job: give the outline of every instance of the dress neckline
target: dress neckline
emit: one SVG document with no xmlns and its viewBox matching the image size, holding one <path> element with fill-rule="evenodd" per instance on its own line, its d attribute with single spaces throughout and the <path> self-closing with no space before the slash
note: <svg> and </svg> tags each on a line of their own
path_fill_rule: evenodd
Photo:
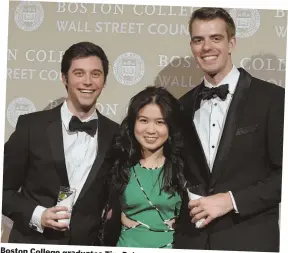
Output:
<svg viewBox="0 0 288 253">
<path fill-rule="evenodd" d="M 143 166 L 140 162 L 138 163 L 141 168 L 148 170 L 157 170 L 162 168 L 164 166 L 162 165 L 158 167 L 149 168 L 144 166 Z"/>
</svg>

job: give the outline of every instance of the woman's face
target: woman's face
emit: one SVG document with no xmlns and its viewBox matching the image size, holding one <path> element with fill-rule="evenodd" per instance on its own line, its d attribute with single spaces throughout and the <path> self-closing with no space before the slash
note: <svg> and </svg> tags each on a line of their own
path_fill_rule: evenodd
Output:
<svg viewBox="0 0 288 253">
<path fill-rule="evenodd" d="M 160 107 L 156 104 L 148 104 L 142 108 L 139 112 L 136 118 L 134 129 L 134 134 L 137 140 L 141 146 L 143 151 L 146 153 L 153 153 L 157 151 L 163 152 L 163 146 L 168 138 L 169 134 L 168 127 L 163 117 Z"/>
</svg>

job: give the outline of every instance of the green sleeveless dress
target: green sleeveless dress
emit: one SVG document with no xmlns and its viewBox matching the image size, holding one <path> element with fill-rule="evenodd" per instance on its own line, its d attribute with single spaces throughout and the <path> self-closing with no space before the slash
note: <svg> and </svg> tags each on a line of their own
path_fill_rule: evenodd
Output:
<svg viewBox="0 0 288 253">
<path fill-rule="evenodd" d="M 179 214 L 181 203 L 181 199 L 178 193 L 173 196 L 162 191 L 160 195 L 160 188 L 162 181 L 162 175 L 158 178 L 162 169 L 162 167 L 153 170 L 142 167 L 138 164 L 131 168 L 131 174 L 129 182 L 121 198 L 120 198 L 122 210 L 127 217 L 140 223 L 141 224 L 133 228 L 128 228 L 122 225 L 121 233 L 117 245 L 119 247 L 130 247 L 153 248 L 172 248 L 174 230 L 164 223 L 166 222 L 164 221 L 172 219 Z"/>
</svg>

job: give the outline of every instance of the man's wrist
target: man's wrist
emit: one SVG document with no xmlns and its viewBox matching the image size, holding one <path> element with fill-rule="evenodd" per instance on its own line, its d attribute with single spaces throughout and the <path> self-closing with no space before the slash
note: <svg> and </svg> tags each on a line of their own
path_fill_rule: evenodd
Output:
<svg viewBox="0 0 288 253">
<path fill-rule="evenodd" d="M 239 213 L 237 207 L 233 194 L 230 190 L 228 193 L 229 193 L 229 196 L 231 200 L 232 204 L 232 210 L 236 211 L 235 212 L 235 213 Z"/>
<path fill-rule="evenodd" d="M 43 234 L 44 228 L 41 224 L 41 218 L 43 213 L 46 209 L 46 208 L 41 206 L 37 206 L 34 211 L 31 218 L 29 225 L 30 228 L 37 231 Z"/>
</svg>

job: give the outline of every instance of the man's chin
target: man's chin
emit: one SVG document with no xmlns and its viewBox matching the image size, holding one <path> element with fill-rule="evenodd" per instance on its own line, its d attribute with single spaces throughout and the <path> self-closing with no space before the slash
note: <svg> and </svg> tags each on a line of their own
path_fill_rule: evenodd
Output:
<svg viewBox="0 0 288 253">
<path fill-rule="evenodd" d="M 88 112 L 92 109 L 90 108 L 95 108 L 96 106 L 96 100 L 95 103 L 84 104 L 84 103 L 80 105 L 81 109 L 85 112 Z"/>
<path fill-rule="evenodd" d="M 207 70 L 203 69 L 204 73 L 209 76 L 212 77 L 213 77 L 218 73 L 217 70 L 205 69 Z"/>
</svg>

